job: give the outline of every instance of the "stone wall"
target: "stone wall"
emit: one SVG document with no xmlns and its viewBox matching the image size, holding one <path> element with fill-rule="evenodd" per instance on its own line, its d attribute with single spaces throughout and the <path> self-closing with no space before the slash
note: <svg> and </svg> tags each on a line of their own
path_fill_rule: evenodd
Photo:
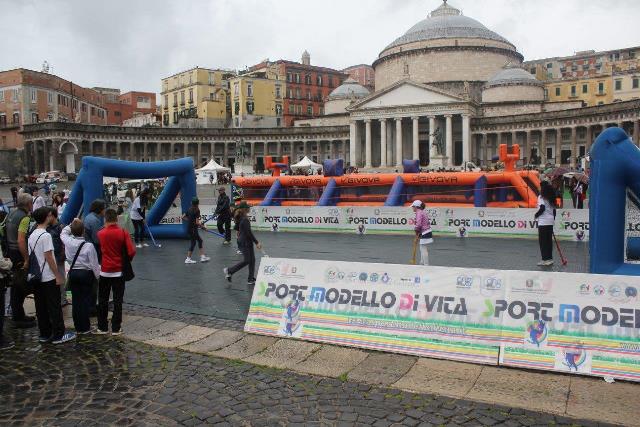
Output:
<svg viewBox="0 0 640 427">
<path fill-rule="evenodd" d="M 399 81 L 409 78 L 417 82 L 423 83 L 457 81 L 479 81 L 486 82 L 502 68 L 507 62 L 514 62 L 514 58 L 504 52 L 487 50 L 453 50 L 434 50 L 411 52 L 379 62 L 375 67 L 376 90 L 379 91 Z M 405 65 L 408 65 L 409 75 L 405 74 Z"/>
<path fill-rule="evenodd" d="M 484 117 L 496 117 L 509 116 L 523 114 L 527 114 L 540 113 L 542 110 L 542 104 L 539 102 L 528 102 L 524 103 L 501 103 L 493 105 L 484 105 L 483 108 Z"/>
<path fill-rule="evenodd" d="M 313 127 L 336 126 L 348 126 L 350 121 L 348 113 L 339 115 L 325 116 L 313 119 L 301 120 L 296 120 L 294 124 L 295 127 Z"/>
<path fill-rule="evenodd" d="M 540 102 L 544 101 L 544 90 L 542 86 L 526 85 L 505 85 L 486 88 L 482 94 L 482 102 L 487 103 L 522 101 L 536 101 Z"/>
<path fill-rule="evenodd" d="M 346 98 L 342 99 L 338 99 L 330 100 L 325 103 L 325 115 L 342 114 L 346 114 L 346 108 L 352 103 L 350 99 Z"/>
</svg>

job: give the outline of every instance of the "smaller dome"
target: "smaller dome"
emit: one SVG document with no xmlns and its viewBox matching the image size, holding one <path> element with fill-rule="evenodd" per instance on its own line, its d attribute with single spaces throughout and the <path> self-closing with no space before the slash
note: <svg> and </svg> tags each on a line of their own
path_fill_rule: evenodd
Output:
<svg viewBox="0 0 640 427">
<path fill-rule="evenodd" d="M 543 83 L 537 79 L 531 74 L 522 68 L 516 67 L 509 67 L 503 69 L 496 74 L 486 83 L 486 87 L 490 87 L 508 85 L 524 85 L 543 86 Z"/>
<path fill-rule="evenodd" d="M 348 78 L 338 87 L 331 92 L 328 98 L 330 100 L 334 99 L 349 98 L 355 97 L 356 98 L 362 98 L 368 96 L 371 92 L 352 78 Z"/>
</svg>

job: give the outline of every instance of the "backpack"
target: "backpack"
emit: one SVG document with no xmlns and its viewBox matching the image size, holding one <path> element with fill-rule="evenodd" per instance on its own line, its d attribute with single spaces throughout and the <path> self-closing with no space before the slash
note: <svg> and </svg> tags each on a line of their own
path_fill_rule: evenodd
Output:
<svg viewBox="0 0 640 427">
<path fill-rule="evenodd" d="M 46 264 L 46 259 L 41 267 L 41 269 L 35 252 L 39 239 L 47 232 L 43 232 L 37 239 L 29 254 L 28 280 L 32 284 L 41 283 L 42 279 L 42 275 Z"/>
</svg>

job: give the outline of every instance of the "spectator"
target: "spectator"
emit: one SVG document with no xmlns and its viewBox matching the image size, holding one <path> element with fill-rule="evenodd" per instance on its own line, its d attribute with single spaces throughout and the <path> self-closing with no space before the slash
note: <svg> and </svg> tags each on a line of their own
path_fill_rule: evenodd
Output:
<svg viewBox="0 0 640 427">
<path fill-rule="evenodd" d="M 105 214 L 105 228 L 98 233 L 103 255 L 100 269 L 99 286 L 98 328 L 95 333 L 101 335 L 108 333 L 108 311 L 109 295 L 113 291 L 112 335 L 121 335 L 122 309 L 123 299 L 125 288 L 125 279 L 123 275 L 123 256 L 125 252 L 131 260 L 135 256 L 136 251 L 127 232 L 117 225 L 118 220 L 116 210 L 108 209 Z"/>
<path fill-rule="evenodd" d="M 5 306 L 5 295 L 6 287 L 10 285 L 10 272 L 12 268 L 12 261 L 8 258 L 0 257 L 0 301 L 3 310 Z M 4 313 L 0 313 L 0 351 L 8 350 L 14 347 L 14 342 L 4 336 Z"/>
<path fill-rule="evenodd" d="M 18 188 L 14 186 L 12 186 L 10 190 L 11 192 L 13 204 L 14 208 L 15 207 L 17 206 L 18 190 Z"/>
<path fill-rule="evenodd" d="M 141 192 L 136 198 L 133 203 L 130 210 L 130 217 L 133 223 L 134 229 L 134 238 L 137 248 L 148 247 L 149 245 L 144 242 L 144 227 L 146 212 L 146 207 L 149 189 L 145 188 Z"/>
<path fill-rule="evenodd" d="M 51 235 L 54 248 L 54 257 L 58 266 L 58 270 L 64 273 L 65 269 L 64 265 L 65 259 L 65 250 L 61 235 L 63 227 L 58 220 L 58 212 L 56 208 L 50 207 L 51 212 L 53 217 L 50 224 L 47 228 L 46 231 Z M 61 306 L 63 307 L 69 304 L 66 297 L 66 286 L 64 283 L 60 286 L 61 302 Z"/>
<path fill-rule="evenodd" d="M 226 195 L 224 187 L 218 188 L 219 195 L 215 212 L 215 215 L 217 215 L 217 227 L 220 234 L 224 234 L 224 245 L 229 245 L 231 241 L 231 221 L 230 198 Z"/>
<path fill-rule="evenodd" d="M 100 270 L 97 254 L 94 245 L 85 241 L 83 236 L 84 232 L 84 226 L 81 220 L 76 217 L 71 225 L 64 228 L 61 235 L 65 248 L 66 259 L 69 265 L 68 286 L 72 294 L 72 315 L 75 328 L 78 334 L 86 334 L 91 331 L 90 318 L 90 312 L 92 305 L 92 284 L 99 278 Z"/>
<path fill-rule="evenodd" d="M 21 328 L 29 328 L 35 326 L 35 317 L 30 316 L 26 316 L 23 305 L 27 295 L 33 294 L 33 289 L 26 279 L 26 270 L 28 266 L 27 233 L 28 233 L 31 219 L 30 214 L 32 209 L 33 199 L 29 194 L 23 193 L 18 198 L 18 206 L 8 216 L 5 223 L 5 229 L 9 259 L 12 261 L 13 280 L 10 292 L 10 298 L 13 322 L 16 327 Z"/>
<path fill-rule="evenodd" d="M 45 201 L 43 197 L 39 195 L 39 190 L 37 187 L 33 187 L 32 190 L 33 201 L 32 208 L 32 212 L 42 207 L 45 207 L 46 205 Z"/>
<path fill-rule="evenodd" d="M 262 249 L 262 245 L 258 241 L 253 234 L 251 228 L 251 224 L 247 216 L 251 207 L 245 202 L 241 202 L 236 211 L 238 216 L 238 243 L 243 255 L 243 261 L 229 268 L 224 268 L 223 271 L 226 279 L 231 282 L 233 274 L 245 267 L 248 266 L 248 286 L 255 286 L 255 255 L 253 245 L 255 244 L 258 249 Z"/>
<path fill-rule="evenodd" d="M 538 233 L 540 250 L 542 259 L 537 266 L 549 266 L 553 265 L 552 243 L 553 235 L 553 230 L 556 214 L 556 204 L 555 200 L 556 194 L 554 188 L 546 181 L 542 181 L 540 195 L 538 198 L 538 204 L 539 210 L 535 213 L 535 218 L 538 222 Z"/>
<path fill-rule="evenodd" d="M 104 226 L 104 218 L 106 206 L 106 202 L 101 199 L 96 199 L 91 204 L 90 209 L 90 213 L 84 218 L 85 238 L 86 241 L 93 244 L 98 256 L 98 260 L 101 260 L 101 249 L 98 237 L 98 233 Z M 96 279 L 92 286 L 92 305 L 91 314 L 95 315 L 97 312 L 98 282 Z"/>
<path fill-rule="evenodd" d="M 60 300 L 60 293 L 59 286 L 64 283 L 63 274 L 58 270 L 54 255 L 54 248 L 51 236 L 45 229 L 53 222 L 53 214 L 51 209 L 44 207 L 34 211 L 33 216 L 37 226 L 28 239 L 29 253 L 29 280 L 33 283 L 35 304 L 39 330 L 39 343 L 47 343 L 60 344 L 75 339 L 76 335 L 71 332 L 65 333 L 65 328 Z"/>
</svg>

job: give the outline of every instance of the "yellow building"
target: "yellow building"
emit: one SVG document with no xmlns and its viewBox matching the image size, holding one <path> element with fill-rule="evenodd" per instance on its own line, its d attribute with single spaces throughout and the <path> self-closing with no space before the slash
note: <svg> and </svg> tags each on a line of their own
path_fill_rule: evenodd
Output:
<svg viewBox="0 0 640 427">
<path fill-rule="evenodd" d="M 629 70 L 614 72 L 613 77 L 613 94 L 614 102 L 621 101 L 625 101 L 637 99 L 640 99 L 640 70 L 634 70 Z"/>
<path fill-rule="evenodd" d="M 282 116 L 283 112 L 283 95 L 285 91 L 285 83 L 267 72 L 261 71 L 237 76 L 229 81 L 231 104 L 232 126 L 237 128 L 242 127 L 255 128 L 283 126 Z"/>
<path fill-rule="evenodd" d="M 611 103 L 613 100 L 612 79 L 610 74 L 583 78 L 556 80 L 545 80 L 545 96 L 547 100 L 551 102 L 572 101 L 582 100 L 586 106 L 593 106 Z"/>
<path fill-rule="evenodd" d="M 163 125 L 173 127 L 225 127 L 231 118 L 230 103 L 228 96 L 228 79 L 233 77 L 234 73 L 229 71 L 209 69 L 197 67 L 162 79 L 162 89 L 161 96 Z"/>
</svg>

